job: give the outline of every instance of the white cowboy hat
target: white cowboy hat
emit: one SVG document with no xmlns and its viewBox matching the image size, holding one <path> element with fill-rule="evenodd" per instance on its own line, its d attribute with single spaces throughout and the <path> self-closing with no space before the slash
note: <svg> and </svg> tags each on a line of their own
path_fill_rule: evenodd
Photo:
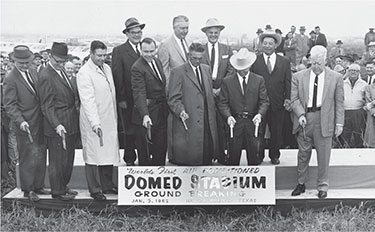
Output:
<svg viewBox="0 0 375 232">
<path fill-rule="evenodd" d="M 217 27 L 221 30 L 220 31 L 224 29 L 225 27 L 225 26 L 219 23 L 218 19 L 214 18 L 211 18 L 207 20 L 206 24 L 207 25 L 200 29 L 204 32 L 206 32 L 207 29 L 213 27 Z"/>
<path fill-rule="evenodd" d="M 241 48 L 239 51 L 231 56 L 230 61 L 231 65 L 237 70 L 243 70 L 248 68 L 255 62 L 256 58 L 256 57 L 255 53 L 251 52 L 246 48 Z"/>
<path fill-rule="evenodd" d="M 264 39 L 264 38 L 269 37 L 274 38 L 276 42 L 276 47 L 280 45 L 281 41 L 281 36 L 278 34 L 274 32 L 276 31 L 272 30 L 267 30 L 261 34 L 259 38 L 260 42 L 262 43 Z"/>
</svg>

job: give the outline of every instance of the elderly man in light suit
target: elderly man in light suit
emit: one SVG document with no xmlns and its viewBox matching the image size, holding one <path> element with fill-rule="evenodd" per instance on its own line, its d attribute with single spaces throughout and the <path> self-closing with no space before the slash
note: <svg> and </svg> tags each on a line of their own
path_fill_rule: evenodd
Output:
<svg viewBox="0 0 375 232">
<path fill-rule="evenodd" d="M 328 185 L 328 171 L 331 149 L 333 135 L 338 136 L 342 133 L 344 121 L 344 97 L 343 80 L 341 75 L 325 67 L 326 62 L 327 50 L 322 46 L 314 46 L 311 50 L 311 68 L 299 72 L 294 75 L 292 80 L 291 95 L 291 106 L 294 113 L 293 127 L 293 131 L 297 136 L 297 140 L 299 148 L 298 155 L 298 165 L 297 169 L 298 175 L 298 184 L 292 193 L 293 197 L 305 192 L 305 183 L 307 180 L 307 172 L 313 145 L 317 151 L 318 169 L 318 197 L 322 199 L 327 197 Z"/>
</svg>

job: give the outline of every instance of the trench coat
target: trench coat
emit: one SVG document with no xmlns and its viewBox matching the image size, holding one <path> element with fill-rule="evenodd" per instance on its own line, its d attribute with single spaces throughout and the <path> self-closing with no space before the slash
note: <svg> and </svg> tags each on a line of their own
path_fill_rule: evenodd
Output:
<svg viewBox="0 0 375 232">
<path fill-rule="evenodd" d="M 375 83 L 374 83 L 370 85 L 367 85 L 365 89 L 366 99 L 366 103 L 372 103 L 372 107 L 371 108 L 367 113 L 367 121 L 365 133 L 364 138 L 364 146 L 367 147 L 375 148 L 375 116 L 373 116 L 375 113 Z"/>
<path fill-rule="evenodd" d="M 210 67 L 200 63 L 202 78 L 206 91 L 202 91 L 190 63 L 186 63 L 172 70 L 170 77 L 168 104 L 173 114 L 172 127 L 172 139 L 173 162 L 177 164 L 192 165 L 203 165 L 203 152 L 204 146 L 203 142 L 204 134 L 204 97 L 207 101 L 208 120 L 213 142 L 213 150 L 214 158 L 217 158 L 218 145 L 217 142 L 217 130 L 215 106 L 212 90 L 212 83 Z M 184 110 L 190 116 L 186 121 L 188 130 L 185 130 L 181 119 L 180 118 L 180 113 Z"/>
<path fill-rule="evenodd" d="M 80 114 L 80 128 L 82 140 L 83 152 L 83 157 L 86 164 L 97 165 L 116 165 L 120 162 L 117 128 L 116 95 L 111 69 L 108 65 L 104 64 L 103 67 L 104 72 L 90 59 L 80 70 L 77 76 L 77 84 L 81 103 Z M 103 146 L 100 146 L 100 141 L 98 136 L 93 131 L 93 127 L 96 125 L 100 125 L 103 135 Z"/>
</svg>

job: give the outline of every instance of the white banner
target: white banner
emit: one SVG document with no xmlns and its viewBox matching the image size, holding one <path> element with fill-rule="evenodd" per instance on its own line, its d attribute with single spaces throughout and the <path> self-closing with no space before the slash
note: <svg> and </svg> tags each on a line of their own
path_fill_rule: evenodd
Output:
<svg viewBox="0 0 375 232">
<path fill-rule="evenodd" d="M 129 167 L 123 166 L 119 167 L 118 186 L 119 191 L 118 200 L 118 205 L 225 205 L 275 205 L 275 166 L 205 166 L 193 167 L 171 166 L 149 167 Z"/>
</svg>

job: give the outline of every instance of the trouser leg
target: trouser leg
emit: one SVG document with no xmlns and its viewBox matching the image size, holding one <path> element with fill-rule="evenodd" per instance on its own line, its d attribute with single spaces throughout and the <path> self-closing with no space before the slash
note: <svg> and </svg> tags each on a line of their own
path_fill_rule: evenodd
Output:
<svg viewBox="0 0 375 232">
<path fill-rule="evenodd" d="M 88 188 L 90 193 L 97 193 L 101 191 L 101 187 L 98 180 L 99 178 L 98 166 L 96 165 L 85 164 L 85 171 Z"/>
</svg>

